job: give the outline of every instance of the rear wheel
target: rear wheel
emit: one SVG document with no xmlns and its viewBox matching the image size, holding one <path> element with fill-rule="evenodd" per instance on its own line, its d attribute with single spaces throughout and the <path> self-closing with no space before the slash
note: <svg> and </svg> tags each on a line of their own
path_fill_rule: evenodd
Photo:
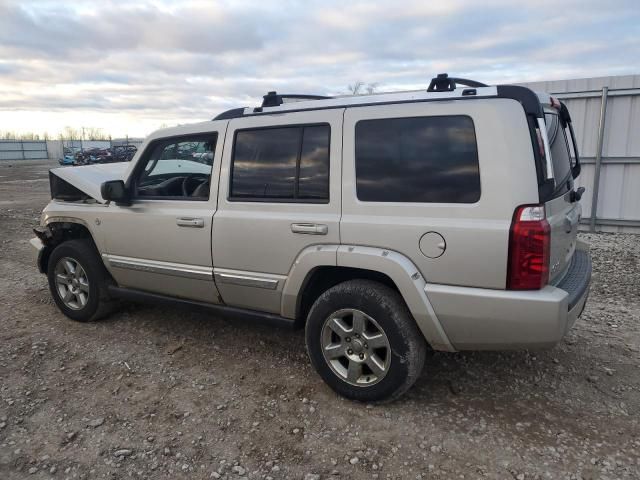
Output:
<svg viewBox="0 0 640 480">
<path fill-rule="evenodd" d="M 110 277 L 98 255 L 92 242 L 85 239 L 74 239 L 60 244 L 54 249 L 49 258 L 47 274 L 51 293 L 55 302 L 61 311 L 68 317 L 74 320 L 83 322 L 96 320 L 111 312 L 115 304 L 108 294 L 107 287 Z"/>
<path fill-rule="evenodd" d="M 329 386 L 338 393 L 348 398 L 364 401 L 391 400 L 401 395 L 415 382 L 423 368 L 427 346 L 403 300 L 395 290 L 376 282 L 368 280 L 351 280 L 330 288 L 319 297 L 310 310 L 306 326 L 306 344 L 311 361 L 316 370 Z"/>
</svg>

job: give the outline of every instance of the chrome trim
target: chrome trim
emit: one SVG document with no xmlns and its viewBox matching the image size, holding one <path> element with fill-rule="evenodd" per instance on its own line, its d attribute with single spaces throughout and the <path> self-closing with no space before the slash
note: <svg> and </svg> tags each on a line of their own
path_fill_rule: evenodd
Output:
<svg viewBox="0 0 640 480">
<path fill-rule="evenodd" d="M 547 179 L 555 179 L 553 165 L 550 150 L 550 146 L 545 120 L 544 118 L 538 118 L 537 121 L 543 141 L 545 155 L 547 175 Z"/>
<path fill-rule="evenodd" d="M 213 269 L 210 267 L 205 267 L 201 266 L 158 261 L 112 255 L 108 254 L 102 254 L 102 256 L 108 263 L 112 267 L 146 272 L 195 279 L 213 281 Z"/>
<path fill-rule="evenodd" d="M 287 277 L 278 276 L 274 276 L 266 274 L 259 274 L 234 271 L 226 271 L 215 269 L 214 274 L 215 282 L 222 284 L 229 284 L 248 287 L 263 288 L 263 289 L 276 290 L 281 279 L 285 279 Z"/>
</svg>

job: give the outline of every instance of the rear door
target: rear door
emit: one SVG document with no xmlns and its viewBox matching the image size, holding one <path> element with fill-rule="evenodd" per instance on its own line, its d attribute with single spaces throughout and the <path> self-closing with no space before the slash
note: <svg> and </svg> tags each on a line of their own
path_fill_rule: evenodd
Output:
<svg viewBox="0 0 640 480">
<path fill-rule="evenodd" d="M 343 109 L 292 113 L 281 115 L 262 115 L 231 120 L 228 126 L 223 154 L 218 209 L 213 220 L 212 249 L 215 280 L 223 301 L 228 305 L 280 314 L 282 289 L 294 262 L 302 250 L 313 245 L 340 244 L 339 226 L 341 207 L 340 183 L 341 171 L 342 139 L 341 134 Z"/>
<path fill-rule="evenodd" d="M 571 151 L 571 133 L 561 118 L 558 109 L 548 107 L 545 111 L 545 118 L 548 142 L 553 168 L 553 176 L 556 187 L 551 199 L 545 203 L 546 215 L 551 230 L 549 275 L 551 284 L 557 283 L 564 275 L 569 267 L 575 250 L 578 226 L 582 211 L 579 202 L 573 197 L 574 181 L 572 174 Z"/>
</svg>

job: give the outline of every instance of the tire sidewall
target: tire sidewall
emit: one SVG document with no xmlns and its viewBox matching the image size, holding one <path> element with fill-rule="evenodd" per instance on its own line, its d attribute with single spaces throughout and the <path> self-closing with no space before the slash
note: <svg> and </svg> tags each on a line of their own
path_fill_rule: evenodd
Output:
<svg viewBox="0 0 640 480">
<path fill-rule="evenodd" d="M 402 391 L 407 379 L 411 374 L 409 361 L 417 352 L 413 352 L 415 343 L 407 336 L 414 333 L 400 327 L 408 321 L 414 322 L 403 301 L 396 292 L 383 285 L 370 282 L 359 284 L 355 282 L 348 282 L 328 290 L 320 296 L 309 312 L 305 333 L 308 352 L 310 359 L 316 370 L 327 384 L 338 393 L 349 398 L 364 401 L 378 401 L 395 397 L 398 391 Z M 332 369 L 326 361 L 322 352 L 322 328 L 327 318 L 336 311 L 347 308 L 360 310 L 374 319 L 385 332 L 391 348 L 391 360 L 388 372 L 382 380 L 370 386 L 354 386 L 341 379 Z"/>
<path fill-rule="evenodd" d="M 56 304 L 63 313 L 68 317 L 74 320 L 83 322 L 90 321 L 98 309 L 100 300 L 100 276 L 94 267 L 84 248 L 78 248 L 78 241 L 70 241 L 61 244 L 54 249 L 50 256 L 48 264 L 47 274 L 49 286 L 52 296 Z M 55 268 L 59 260 L 65 257 L 70 258 L 78 262 L 82 267 L 86 273 L 89 284 L 89 296 L 87 304 L 82 309 L 73 309 L 65 305 L 58 292 L 55 282 Z"/>
</svg>

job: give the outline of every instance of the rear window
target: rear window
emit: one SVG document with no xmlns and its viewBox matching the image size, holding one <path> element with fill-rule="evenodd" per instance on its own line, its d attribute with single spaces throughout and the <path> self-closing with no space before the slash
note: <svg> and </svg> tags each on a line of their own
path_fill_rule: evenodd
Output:
<svg viewBox="0 0 640 480">
<path fill-rule="evenodd" d="M 467 116 L 431 116 L 421 117 L 364 120 L 357 123 L 355 134 L 355 152 L 357 196 L 359 200 L 381 202 L 469 203 L 477 202 L 480 197 L 480 180 L 476 137 L 472 119 Z"/>
<path fill-rule="evenodd" d="M 556 183 L 565 182 L 570 175 L 571 169 L 571 161 L 569 144 L 565 129 L 562 126 L 558 114 L 545 113 L 545 119 L 546 123 L 551 155 Z"/>
</svg>

